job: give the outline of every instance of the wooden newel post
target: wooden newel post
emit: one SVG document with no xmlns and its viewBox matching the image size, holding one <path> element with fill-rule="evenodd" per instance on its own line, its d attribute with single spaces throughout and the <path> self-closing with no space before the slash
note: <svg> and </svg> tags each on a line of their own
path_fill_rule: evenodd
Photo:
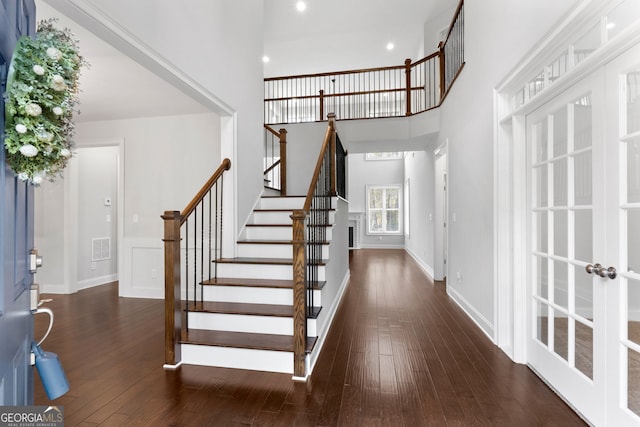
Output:
<svg viewBox="0 0 640 427">
<path fill-rule="evenodd" d="M 279 130 L 280 152 L 280 187 L 282 196 L 287 196 L 287 171 L 286 140 L 287 130 L 283 128 Z"/>
<path fill-rule="evenodd" d="M 337 196 L 336 183 L 336 124 L 335 126 L 336 114 L 334 113 L 329 113 L 328 116 L 329 125 L 331 129 L 331 134 L 329 150 L 330 162 L 330 192 L 332 196 Z"/>
<path fill-rule="evenodd" d="M 182 307 L 180 291 L 180 227 L 182 218 L 179 211 L 166 211 L 162 217 L 164 221 L 164 246 L 165 264 L 164 268 L 165 286 L 165 365 L 177 365 L 181 360 L 181 350 L 180 345 L 182 322 Z"/>
<path fill-rule="evenodd" d="M 438 46 L 439 58 L 440 90 L 440 101 L 441 103 L 445 93 L 446 88 L 445 87 L 445 52 L 444 48 L 445 42 L 441 41 Z"/>
<path fill-rule="evenodd" d="M 294 377 L 301 378 L 306 378 L 306 366 L 305 362 L 306 356 L 307 323 L 306 278 L 306 253 L 305 230 L 305 221 L 308 214 L 303 210 L 294 210 L 291 216 L 293 223 L 293 302 L 294 340 L 293 344 L 294 354 Z"/>
<path fill-rule="evenodd" d="M 406 86 L 406 116 L 412 115 L 412 106 L 411 97 L 412 93 L 411 88 L 411 59 L 406 59 L 404 65 L 405 63 Z"/>
<path fill-rule="evenodd" d="M 320 108 L 319 120 L 322 121 L 324 120 L 324 90 L 320 90 L 319 93 L 319 110 Z"/>
</svg>

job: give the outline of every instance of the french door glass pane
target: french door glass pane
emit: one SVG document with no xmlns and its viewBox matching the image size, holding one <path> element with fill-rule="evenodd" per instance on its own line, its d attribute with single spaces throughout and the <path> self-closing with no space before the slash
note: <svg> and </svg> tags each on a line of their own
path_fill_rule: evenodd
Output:
<svg viewBox="0 0 640 427">
<path fill-rule="evenodd" d="M 553 215 L 554 215 L 554 225 L 553 229 L 554 241 L 554 254 L 558 256 L 568 257 L 568 222 L 568 212 L 564 210 L 560 211 L 555 211 Z"/>
<path fill-rule="evenodd" d="M 575 277 L 575 290 L 574 295 L 575 313 L 584 318 L 589 320 L 593 320 L 593 277 L 585 272 L 584 268 L 580 266 L 573 266 Z"/>
<path fill-rule="evenodd" d="M 541 212 L 537 212 L 535 215 L 537 219 L 537 228 L 536 247 L 536 251 L 544 253 L 548 253 L 548 211 L 543 211 Z"/>
<path fill-rule="evenodd" d="M 553 157 L 557 157 L 567 153 L 567 111 L 566 107 L 562 108 L 553 114 Z"/>
<path fill-rule="evenodd" d="M 628 203 L 640 203 L 640 138 L 635 138 L 627 143 L 627 197 Z"/>
<path fill-rule="evenodd" d="M 546 346 L 548 345 L 548 315 L 549 309 L 548 305 L 541 302 L 537 302 L 536 336 L 537 339 Z"/>
<path fill-rule="evenodd" d="M 554 261 L 554 303 L 564 308 L 568 308 L 568 265 L 566 262 L 558 261 Z"/>
<path fill-rule="evenodd" d="M 548 207 L 548 168 L 546 164 L 545 164 L 538 167 L 534 168 L 534 171 L 536 183 L 536 196 L 535 207 Z"/>
<path fill-rule="evenodd" d="M 574 215 L 574 259 L 586 262 L 591 262 L 593 255 L 593 233 L 591 232 L 592 228 L 592 210 L 575 210 Z"/>
<path fill-rule="evenodd" d="M 575 102 L 573 106 L 574 108 L 574 151 L 578 151 L 592 146 L 592 112 L 591 99 L 590 95 L 586 95 Z"/>
<path fill-rule="evenodd" d="M 630 209 L 627 214 L 627 241 L 628 253 L 627 251 L 628 259 L 628 269 L 637 273 L 640 273 L 640 209 Z"/>
<path fill-rule="evenodd" d="M 576 368 L 589 378 L 593 380 L 593 328 L 576 321 L 575 324 L 575 364 Z"/>
<path fill-rule="evenodd" d="M 589 151 L 579 153 L 574 156 L 574 204 L 579 206 L 582 205 L 592 205 L 592 153 L 589 149 Z"/>
<path fill-rule="evenodd" d="M 628 307 L 627 338 L 635 343 L 640 345 L 640 281 L 632 279 L 628 280 L 627 294 L 628 302 L 627 300 Z M 640 383 L 638 383 L 639 387 Z"/>
<path fill-rule="evenodd" d="M 547 160 L 548 141 L 547 126 L 547 118 L 545 118 L 533 126 L 533 132 L 535 140 L 533 145 L 535 152 L 534 159 L 535 157 L 537 163 Z"/>
<path fill-rule="evenodd" d="M 640 131 L 640 71 L 636 71 L 627 74 L 626 82 L 627 86 L 627 134 L 631 134 Z"/>
<path fill-rule="evenodd" d="M 567 206 L 567 159 L 566 157 L 553 162 L 554 196 L 554 206 Z"/>
<path fill-rule="evenodd" d="M 537 295 L 544 299 L 548 299 L 548 260 L 546 257 L 538 256 L 536 257 L 537 261 Z"/>
<path fill-rule="evenodd" d="M 554 327 L 553 331 L 554 337 L 554 352 L 564 359 L 568 361 L 568 339 L 569 319 L 563 314 L 557 311 L 551 310 L 555 313 L 554 322 Z"/>
</svg>

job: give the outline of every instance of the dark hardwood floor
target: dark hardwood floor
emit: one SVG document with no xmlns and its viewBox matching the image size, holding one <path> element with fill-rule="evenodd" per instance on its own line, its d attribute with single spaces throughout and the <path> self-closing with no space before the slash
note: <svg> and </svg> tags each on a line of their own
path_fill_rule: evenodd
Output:
<svg viewBox="0 0 640 427">
<path fill-rule="evenodd" d="M 290 375 L 182 365 L 178 371 L 163 371 L 163 301 L 118 298 L 116 284 L 100 286 L 71 295 L 42 295 L 54 300 L 47 305 L 57 316 L 52 334 L 42 347 L 60 356 L 71 386 L 67 394 L 53 402 L 48 400 L 36 375 L 36 404 L 64 405 L 66 426 L 223 426 L 244 425 L 267 426 L 570 426 L 586 425 L 526 367 L 512 363 L 466 316 L 447 296 L 442 283 L 434 283 L 426 277 L 408 254 L 400 250 L 357 250 L 351 255 L 351 280 L 312 377 L 306 384 L 292 382 Z M 36 316 L 36 338 L 45 328 L 46 316 Z"/>
</svg>

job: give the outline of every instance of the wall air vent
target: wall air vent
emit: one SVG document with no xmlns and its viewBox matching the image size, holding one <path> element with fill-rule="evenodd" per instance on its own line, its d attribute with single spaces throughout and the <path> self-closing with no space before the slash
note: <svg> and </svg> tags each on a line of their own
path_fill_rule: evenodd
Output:
<svg viewBox="0 0 640 427">
<path fill-rule="evenodd" d="M 110 252 L 110 237 L 104 237 L 102 238 L 92 238 L 92 261 L 108 260 L 111 257 Z"/>
</svg>

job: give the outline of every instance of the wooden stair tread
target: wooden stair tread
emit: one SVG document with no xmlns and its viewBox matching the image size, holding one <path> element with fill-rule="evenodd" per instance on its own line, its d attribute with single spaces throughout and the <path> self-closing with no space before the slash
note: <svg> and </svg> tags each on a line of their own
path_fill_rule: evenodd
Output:
<svg viewBox="0 0 640 427">
<path fill-rule="evenodd" d="M 293 306 L 289 305 L 260 304 L 248 303 L 221 302 L 219 301 L 205 301 L 196 303 L 195 307 L 189 307 L 190 312 L 216 313 L 223 314 L 251 315 L 260 316 L 293 318 Z M 316 319 L 322 307 L 313 307 L 312 312 L 309 317 Z"/>
<path fill-rule="evenodd" d="M 265 279 L 233 278 L 223 278 L 219 277 L 203 281 L 201 285 L 212 286 L 230 286 L 247 287 L 270 288 L 276 288 L 293 289 L 293 280 Z M 314 289 L 322 289 L 326 283 L 324 280 L 319 282 L 315 282 L 313 286 Z"/>
<path fill-rule="evenodd" d="M 230 264 L 247 264 L 270 265 L 293 265 L 293 260 L 289 258 L 270 258 L 248 257 L 238 257 L 234 258 L 219 258 L 214 261 L 215 262 L 223 264 L 223 263 Z M 317 265 L 325 265 L 327 260 L 320 260 Z"/>
<path fill-rule="evenodd" d="M 191 329 L 188 331 L 183 331 L 182 336 L 181 343 L 186 344 L 190 344 L 238 348 L 292 352 L 293 350 L 293 337 L 288 335 L 281 335 L 218 331 L 195 329 Z M 316 337 L 307 337 L 307 351 L 310 352 L 313 348 L 317 339 Z"/>
</svg>

